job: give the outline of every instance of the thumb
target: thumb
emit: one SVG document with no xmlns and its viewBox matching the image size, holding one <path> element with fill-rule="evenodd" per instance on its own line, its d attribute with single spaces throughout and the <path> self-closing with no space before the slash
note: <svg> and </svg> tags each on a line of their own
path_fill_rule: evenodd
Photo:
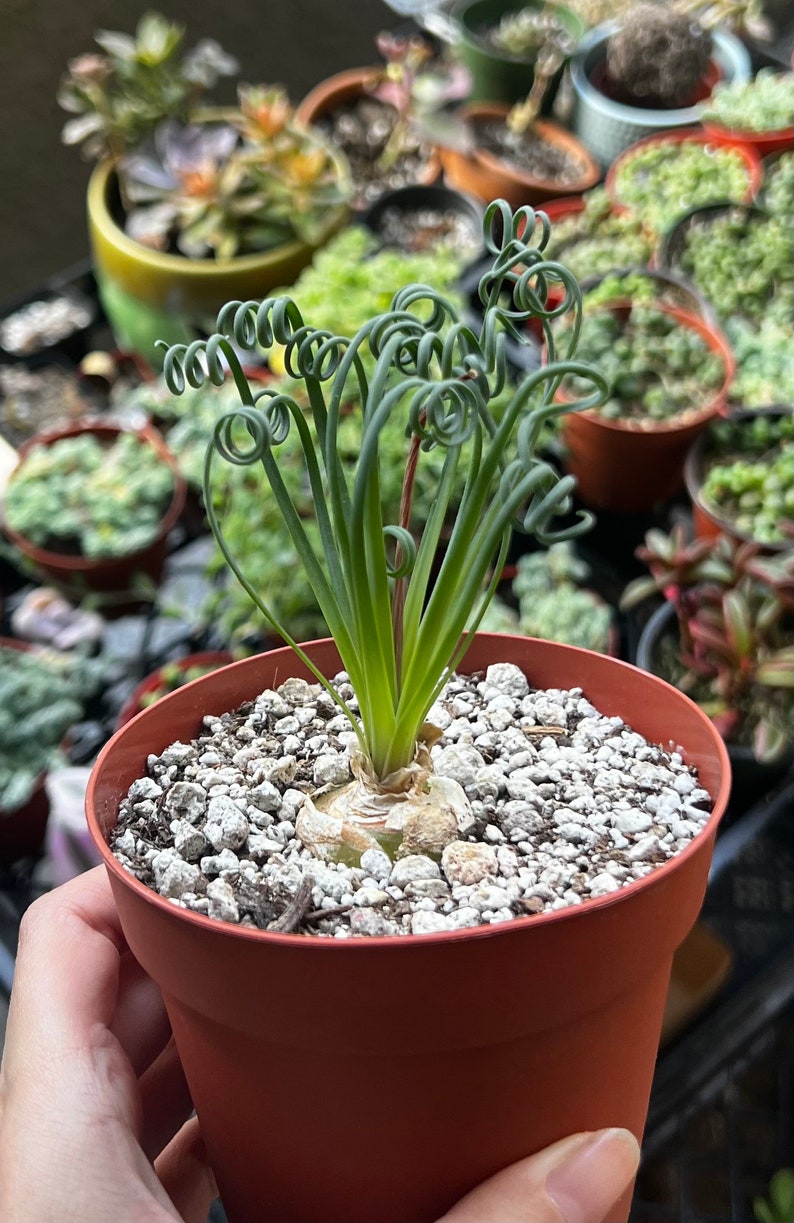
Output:
<svg viewBox="0 0 794 1223">
<path fill-rule="evenodd" d="M 571 1136 L 504 1169 L 476 1188 L 452 1208 L 438 1223 L 548 1223 L 600 1223 L 631 1183 L 639 1163 L 639 1145 L 628 1130 L 613 1128 Z"/>
</svg>

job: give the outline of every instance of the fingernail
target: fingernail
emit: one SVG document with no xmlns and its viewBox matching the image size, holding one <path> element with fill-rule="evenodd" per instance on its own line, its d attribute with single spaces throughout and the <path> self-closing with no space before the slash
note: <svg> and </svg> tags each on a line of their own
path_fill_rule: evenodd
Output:
<svg viewBox="0 0 794 1223">
<path fill-rule="evenodd" d="M 594 1223 L 601 1220 L 628 1186 L 637 1169 L 640 1151 L 636 1139 L 626 1129 L 613 1128 L 593 1132 L 547 1174 L 545 1190 L 566 1223 Z"/>
</svg>

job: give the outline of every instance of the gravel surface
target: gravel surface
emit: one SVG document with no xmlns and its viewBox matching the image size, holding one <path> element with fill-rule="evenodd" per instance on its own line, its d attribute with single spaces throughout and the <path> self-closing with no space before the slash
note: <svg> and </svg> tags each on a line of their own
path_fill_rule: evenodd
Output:
<svg viewBox="0 0 794 1223">
<path fill-rule="evenodd" d="M 316 856 L 295 833 L 309 826 L 307 794 L 350 782 L 350 753 L 357 741 L 348 721 L 322 687 L 294 679 L 229 713 L 204 717 L 204 732 L 192 744 L 176 743 L 148 760 L 148 775 L 134 782 L 122 803 L 112 848 L 121 865 L 175 904 L 220 920 L 266 929 L 341 938 L 359 935 L 402 935 L 454 930 L 562 908 L 610 893 L 644 876 L 683 849 L 706 823 L 712 801 L 678 753 L 651 744 L 616 717 L 602 716 L 579 690 L 532 690 L 522 672 L 512 664 L 497 664 L 474 676 L 453 676 L 427 718 L 444 733 L 430 751 L 435 774 L 456 815 L 439 820 L 434 843 L 413 842 L 394 859 L 365 831 L 356 853 L 346 849 L 343 862 Z M 339 693 L 356 706 L 346 675 L 334 679 Z"/>
</svg>

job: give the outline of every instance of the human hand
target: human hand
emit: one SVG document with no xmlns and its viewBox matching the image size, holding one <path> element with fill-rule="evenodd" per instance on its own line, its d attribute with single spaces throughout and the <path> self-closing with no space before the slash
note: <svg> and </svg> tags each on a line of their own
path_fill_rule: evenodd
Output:
<svg viewBox="0 0 794 1223">
<path fill-rule="evenodd" d="M 105 870 L 99 866 L 35 902 L 23 921 L 0 1080 L 0 1221 L 7 1223 L 99 1223 L 171 1223 L 182 1220 L 203 1221 L 217 1192 L 201 1141 L 159 991 L 136 964 L 123 939 Z M 635 1139 L 623 1130 L 575 1135 L 507 1168 L 470 1193 L 443 1217 L 442 1223 L 593 1223 L 603 1218 L 632 1179 L 640 1156 Z"/>
</svg>

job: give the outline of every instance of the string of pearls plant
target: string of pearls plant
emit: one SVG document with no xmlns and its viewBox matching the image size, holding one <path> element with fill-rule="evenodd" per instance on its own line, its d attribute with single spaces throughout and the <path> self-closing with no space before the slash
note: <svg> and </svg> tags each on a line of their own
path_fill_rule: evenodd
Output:
<svg viewBox="0 0 794 1223">
<path fill-rule="evenodd" d="M 428 711 L 462 657 L 495 591 L 513 529 L 533 534 L 542 542 L 571 537 L 589 528 L 591 517 L 581 512 L 566 529 L 555 528 L 554 519 L 571 511 L 573 479 L 559 474 L 537 451 L 544 422 L 559 413 L 598 406 L 607 392 L 605 378 L 574 356 L 580 328 L 581 298 L 574 276 L 561 264 L 543 257 L 551 226 L 545 214 L 525 207 L 514 213 L 499 199 L 485 210 L 484 237 L 492 262 L 478 284 L 483 317 L 477 332 L 434 287 L 412 284 L 398 291 L 389 308 L 347 338 L 311 327 L 288 296 L 227 304 L 218 315 L 217 332 L 208 339 L 165 349 L 164 376 L 172 394 L 234 377 L 241 403 L 218 419 L 204 465 L 204 496 L 209 522 L 229 566 L 264 615 L 346 713 L 357 736 L 359 752 L 352 752 L 355 781 L 343 800 L 345 818 L 384 819 L 377 800 L 390 794 L 437 803 L 427 750 L 439 733 L 425 722 Z M 322 675 L 245 577 L 227 547 L 212 495 L 217 457 L 238 465 L 261 465 L 318 600 L 355 694 L 358 713 Z M 293 429 L 299 437 L 319 528 L 320 547 L 314 547 L 279 470 L 279 447 Z M 384 425 L 397 412 L 405 421 L 406 459 L 400 508 L 382 506 L 378 445 Z M 280 344 L 287 373 L 305 385 L 308 409 L 282 390 L 248 384 L 239 354 Z M 436 500 L 418 539 L 409 530 L 413 482 L 423 453 L 438 446 L 444 453 Z M 507 395 L 506 337 L 527 345 L 530 320 L 540 320 L 548 358 Z M 341 462 L 337 442 L 341 416 L 351 410 L 359 415 L 362 444 L 353 470 Z M 591 390 L 573 404 L 554 402 L 566 374 L 586 379 Z M 558 355 L 549 320 L 570 310 L 575 320 Z M 563 287 L 563 302 L 549 310 L 545 305 L 551 284 Z M 367 349 L 376 360 L 366 373 L 362 355 Z"/>
</svg>

